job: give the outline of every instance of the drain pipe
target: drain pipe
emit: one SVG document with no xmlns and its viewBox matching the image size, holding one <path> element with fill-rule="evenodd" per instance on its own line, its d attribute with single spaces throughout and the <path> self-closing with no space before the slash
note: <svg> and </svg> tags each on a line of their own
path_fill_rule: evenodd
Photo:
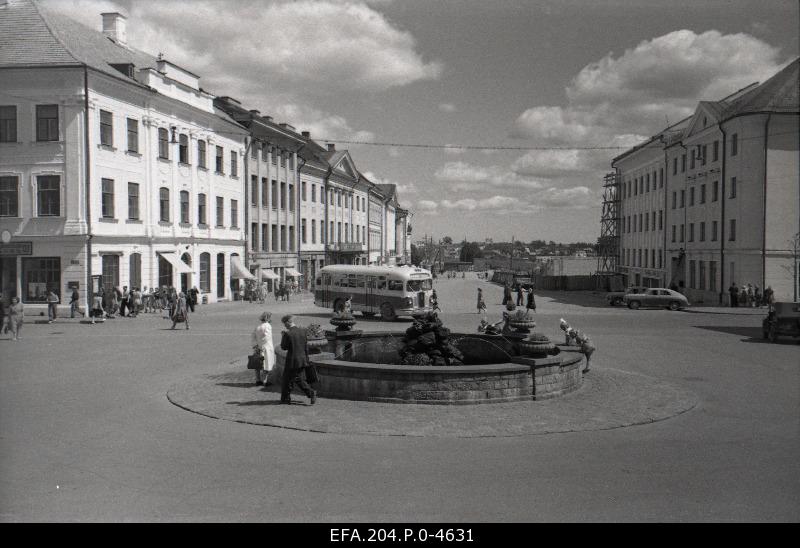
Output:
<svg viewBox="0 0 800 548">
<path fill-rule="evenodd" d="M 762 244 L 762 292 L 766 285 L 766 225 L 767 203 L 767 184 L 768 180 L 767 175 L 767 162 L 769 135 L 768 130 L 771 117 L 771 111 L 767 116 L 765 123 L 764 148 L 764 174 L 763 189 Z"/>
<path fill-rule="evenodd" d="M 89 317 L 92 300 L 92 224 L 90 191 L 91 187 L 91 161 L 90 146 L 89 103 L 88 66 L 84 64 L 84 86 L 85 90 L 84 99 L 84 137 L 85 159 L 85 212 L 87 225 L 86 248 L 86 304 L 84 314 L 85 317 Z"/>
<path fill-rule="evenodd" d="M 723 306 L 725 289 L 724 285 L 725 273 L 725 215 L 726 193 L 726 168 L 727 146 L 727 135 L 721 121 L 718 126 L 722 135 L 722 158 L 720 180 L 721 178 L 720 193 L 721 208 L 720 217 L 720 283 L 719 304 Z"/>
</svg>

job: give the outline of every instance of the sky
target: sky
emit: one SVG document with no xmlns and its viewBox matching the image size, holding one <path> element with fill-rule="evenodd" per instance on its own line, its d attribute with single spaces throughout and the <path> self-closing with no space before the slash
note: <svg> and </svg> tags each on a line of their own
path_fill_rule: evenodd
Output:
<svg viewBox="0 0 800 548">
<path fill-rule="evenodd" d="M 202 88 L 216 95 L 234 97 L 248 107 L 309 132 L 315 140 L 349 150 L 357 168 L 374 182 L 397 184 L 401 204 L 411 210 L 414 241 L 423 237 L 503 241 L 516 240 L 595 241 L 599 235 L 603 178 L 614 156 L 692 113 L 700 100 L 717 100 L 756 81 L 764 81 L 798 56 L 798 3 L 794 0 L 557 0 L 321 0 L 39 0 L 42 5 L 64 13 L 100 31 L 102 11 L 120 11 L 128 17 L 128 42 L 134 47 L 165 58 L 200 75 Z"/>
</svg>

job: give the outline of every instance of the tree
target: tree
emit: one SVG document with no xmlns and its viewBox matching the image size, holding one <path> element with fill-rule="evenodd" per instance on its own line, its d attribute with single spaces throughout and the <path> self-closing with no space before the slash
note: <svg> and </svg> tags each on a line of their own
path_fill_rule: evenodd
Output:
<svg viewBox="0 0 800 548">
<path fill-rule="evenodd" d="M 483 257 L 483 253 L 478 243 L 465 243 L 462 247 L 460 254 L 460 262 L 473 262 L 473 259 Z"/>
<path fill-rule="evenodd" d="M 419 266 L 424 258 L 424 256 L 416 245 L 412 244 L 411 247 L 411 253 L 410 262 L 414 265 Z"/>
<path fill-rule="evenodd" d="M 442 243 L 447 245 L 451 245 L 453 242 L 452 238 L 448 236 L 446 236 L 442 238 Z"/>
</svg>

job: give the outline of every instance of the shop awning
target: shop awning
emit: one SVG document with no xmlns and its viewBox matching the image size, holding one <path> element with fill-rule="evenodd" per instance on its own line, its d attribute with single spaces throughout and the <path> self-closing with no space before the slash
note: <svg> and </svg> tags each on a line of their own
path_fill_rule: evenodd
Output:
<svg viewBox="0 0 800 548">
<path fill-rule="evenodd" d="M 273 271 L 269 269 L 265 269 L 263 270 L 262 271 L 262 279 L 265 280 L 275 280 L 279 279 L 279 276 Z"/>
<path fill-rule="evenodd" d="M 193 271 L 192 267 L 188 265 L 182 260 L 178 258 L 175 252 L 158 252 L 161 256 L 171 264 L 175 272 L 180 274 L 187 273 L 191 274 Z"/>
<path fill-rule="evenodd" d="M 296 270 L 292 268 L 287 267 L 286 269 L 285 267 L 285 275 L 289 277 L 301 277 L 302 275 Z"/>
<path fill-rule="evenodd" d="M 256 280 L 258 279 L 244 267 L 239 256 L 231 256 L 230 260 L 231 268 L 231 278 L 235 279 Z"/>
</svg>

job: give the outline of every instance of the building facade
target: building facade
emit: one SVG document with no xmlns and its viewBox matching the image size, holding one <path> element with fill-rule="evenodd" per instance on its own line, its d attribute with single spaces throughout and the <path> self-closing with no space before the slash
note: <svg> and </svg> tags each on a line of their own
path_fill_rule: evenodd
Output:
<svg viewBox="0 0 800 548">
<path fill-rule="evenodd" d="M 3 118 L 3 133 L 0 137 L 0 230 L 9 241 L 2 247 L 2 283 L 4 295 L 18 295 L 24 303 L 42 303 L 49 288 L 64 298 L 73 287 L 78 288 L 85 309 L 89 288 L 173 286 L 185 290 L 197 286 L 208 303 L 231 298 L 230 260 L 243 252 L 242 197 L 242 155 L 247 132 L 213 106 L 213 96 L 201 90 L 198 76 L 167 61 L 133 50 L 126 43 L 125 17 L 116 13 L 103 14 L 103 34 L 46 11 L 25 0 L 12 0 L 0 22 L 0 34 L 26 52 L 0 47 L 0 108 Z"/>
</svg>

